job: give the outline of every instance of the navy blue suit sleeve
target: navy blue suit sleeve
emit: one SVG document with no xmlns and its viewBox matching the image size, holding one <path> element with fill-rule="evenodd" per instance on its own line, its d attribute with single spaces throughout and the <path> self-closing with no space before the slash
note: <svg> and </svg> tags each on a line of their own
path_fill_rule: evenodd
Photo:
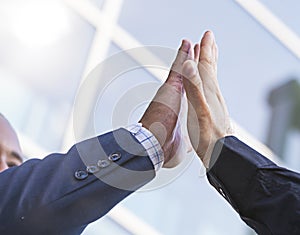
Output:
<svg viewBox="0 0 300 235">
<path fill-rule="evenodd" d="M 152 163 L 145 150 L 127 130 L 121 129 L 85 141 L 75 145 L 65 154 L 52 154 L 42 160 L 29 160 L 20 166 L 8 169 L 0 174 L 0 190 L 1 194 L 0 207 L 0 234 L 80 234 L 86 226 L 104 215 L 118 203 L 133 192 L 154 178 L 155 172 Z M 74 176 L 80 170 L 85 171 L 87 166 L 96 166 L 101 159 L 102 167 L 94 174 L 88 174 L 80 180 Z M 121 158 L 114 162 L 108 160 L 109 154 L 117 153 Z"/>
<path fill-rule="evenodd" d="M 300 174 L 278 166 L 233 136 L 220 139 L 215 146 L 212 157 L 209 170 L 207 174 L 209 181 L 218 191 L 233 207 L 239 214 L 243 220 L 259 234 L 266 235 L 272 234 L 281 235 L 287 234 L 292 235 L 300 235 Z"/>
</svg>

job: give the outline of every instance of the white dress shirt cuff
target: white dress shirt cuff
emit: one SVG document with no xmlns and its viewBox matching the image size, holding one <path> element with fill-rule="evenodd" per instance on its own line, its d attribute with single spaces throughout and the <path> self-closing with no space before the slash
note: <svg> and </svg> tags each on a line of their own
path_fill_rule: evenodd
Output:
<svg viewBox="0 0 300 235">
<path fill-rule="evenodd" d="M 133 124 L 125 128 L 132 133 L 135 137 L 142 145 L 146 150 L 148 155 L 152 162 L 156 172 L 157 171 L 162 167 L 162 166 L 164 162 L 164 154 L 159 142 L 156 138 L 150 131 L 143 127 L 141 123 L 136 123 L 138 124 Z"/>
</svg>

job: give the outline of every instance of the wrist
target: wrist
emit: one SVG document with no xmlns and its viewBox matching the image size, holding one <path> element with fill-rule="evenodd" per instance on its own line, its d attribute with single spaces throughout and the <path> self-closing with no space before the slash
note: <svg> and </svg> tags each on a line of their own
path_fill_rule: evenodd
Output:
<svg viewBox="0 0 300 235">
<path fill-rule="evenodd" d="M 161 168 L 164 163 L 164 153 L 161 147 L 161 146 L 155 136 L 147 129 L 143 127 L 141 123 L 137 123 L 139 124 L 134 124 L 127 127 L 126 129 L 131 132 L 134 137 L 135 137 L 144 148 L 146 151 L 148 156 L 152 162 L 155 170 L 157 171 Z"/>
</svg>

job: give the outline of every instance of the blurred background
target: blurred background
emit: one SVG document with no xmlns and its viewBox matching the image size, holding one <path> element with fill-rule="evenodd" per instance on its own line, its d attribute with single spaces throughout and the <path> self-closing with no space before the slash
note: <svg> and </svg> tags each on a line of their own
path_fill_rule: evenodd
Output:
<svg viewBox="0 0 300 235">
<path fill-rule="evenodd" d="M 81 130 L 80 137 L 85 138 L 91 135 L 87 128 L 90 114 L 96 120 L 94 134 L 101 134 L 116 127 L 111 123 L 111 114 L 127 91 L 146 84 L 151 84 L 151 95 L 166 77 L 168 67 L 172 61 L 168 58 L 162 58 L 157 47 L 168 48 L 175 52 L 183 38 L 188 38 L 193 42 L 198 42 L 204 31 L 208 29 L 214 31 L 219 48 L 219 82 L 232 118 L 244 129 L 249 137 L 253 136 L 270 147 L 285 166 L 300 171 L 299 145 L 300 111 L 300 87 L 298 82 L 300 73 L 300 32 L 299 17 L 300 1 L 260 0 L 233 0 L 229 1 L 179 0 L 150 1 L 126 0 L 2 0 L 0 4 L 0 110 L 11 122 L 18 132 L 26 158 L 43 158 L 47 153 L 66 151 L 75 141 L 73 130 L 73 110 L 77 92 L 88 75 L 97 65 L 120 52 L 141 67 L 125 72 L 111 80 L 107 77 L 104 84 L 100 81 L 105 77 L 97 77 L 102 94 L 99 100 L 99 90 L 90 93 L 86 98 L 86 106 L 82 111 L 83 115 L 80 121 Z M 165 182 L 163 186 L 143 189 L 126 199 L 106 216 L 88 227 L 84 233 L 88 235 L 101 234 L 154 234 L 173 235 L 190 234 L 213 235 L 254 234 L 244 224 L 232 208 L 208 183 L 203 174 L 203 167 L 196 157 L 192 155 L 188 164 L 177 173 L 174 180 Z M 156 68 L 144 68 L 138 56 L 122 51 L 150 45 L 155 46 L 156 50 L 146 47 L 146 55 L 166 64 L 160 70 Z M 136 122 L 145 109 L 150 97 L 145 97 L 145 102 L 133 111 L 127 122 Z M 94 107 L 95 100 L 98 105 Z"/>
</svg>

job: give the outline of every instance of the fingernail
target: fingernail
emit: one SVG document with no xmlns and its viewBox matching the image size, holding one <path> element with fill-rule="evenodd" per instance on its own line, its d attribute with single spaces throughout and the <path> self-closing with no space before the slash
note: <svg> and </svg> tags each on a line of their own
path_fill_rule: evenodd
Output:
<svg viewBox="0 0 300 235">
<path fill-rule="evenodd" d="M 214 40 L 214 35 L 211 31 L 207 31 L 206 33 L 207 37 L 211 40 Z"/>
<path fill-rule="evenodd" d="M 183 39 L 182 42 L 182 49 L 184 50 L 188 50 L 189 48 L 189 42 L 187 40 Z"/>
</svg>

